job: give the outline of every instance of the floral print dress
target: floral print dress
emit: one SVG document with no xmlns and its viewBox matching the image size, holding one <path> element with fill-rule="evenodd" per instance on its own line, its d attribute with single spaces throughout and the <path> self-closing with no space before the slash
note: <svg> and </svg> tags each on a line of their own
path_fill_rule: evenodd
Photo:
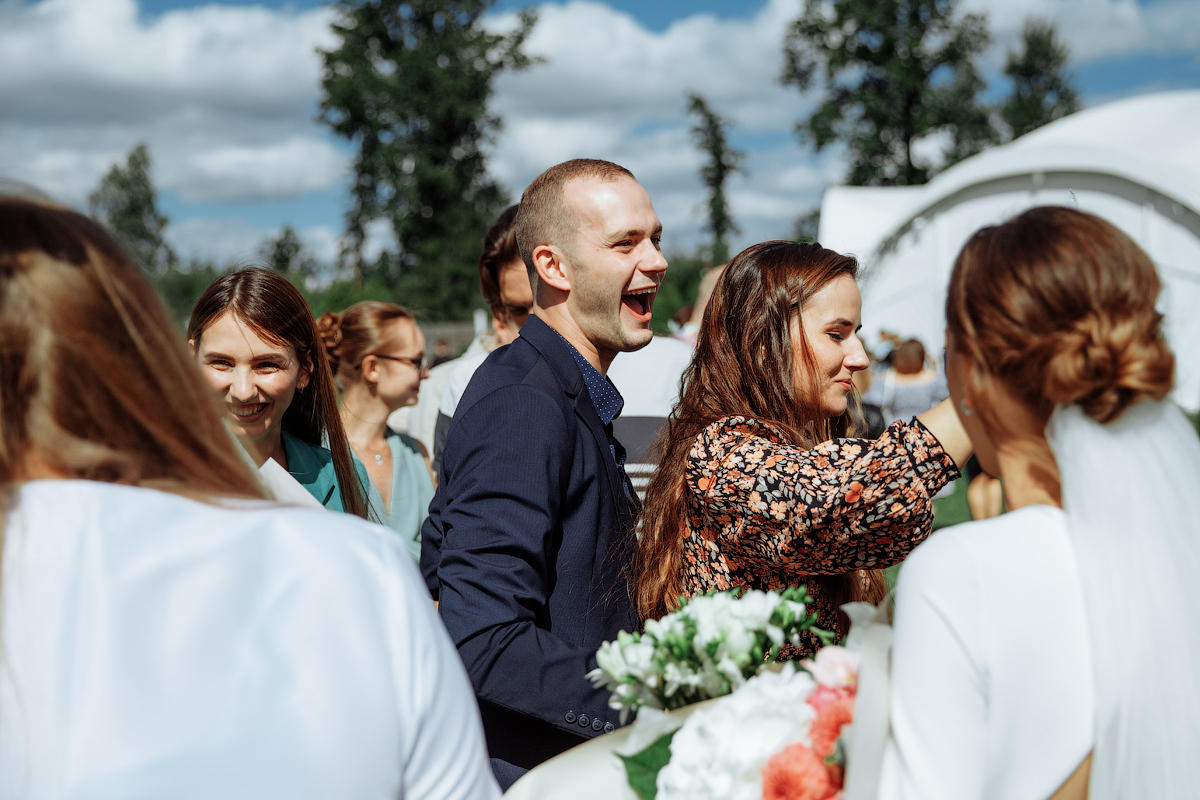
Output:
<svg viewBox="0 0 1200 800">
<path fill-rule="evenodd" d="M 932 531 L 934 494 L 960 474 L 951 458 L 920 421 L 892 423 L 878 439 L 837 439 L 809 449 L 785 444 L 781 431 L 766 422 L 733 415 L 714 422 L 698 435 L 688 455 L 686 471 L 687 534 L 683 548 L 684 579 L 689 596 L 737 587 L 771 590 L 803 583 L 812 575 L 842 574 L 859 569 L 876 569 L 898 563 Z M 809 582 L 811 609 L 819 614 L 819 626 L 834 631 L 837 611 L 821 596 L 820 587 Z M 820 644 L 815 636 L 808 634 L 796 657 L 807 657 Z"/>
</svg>

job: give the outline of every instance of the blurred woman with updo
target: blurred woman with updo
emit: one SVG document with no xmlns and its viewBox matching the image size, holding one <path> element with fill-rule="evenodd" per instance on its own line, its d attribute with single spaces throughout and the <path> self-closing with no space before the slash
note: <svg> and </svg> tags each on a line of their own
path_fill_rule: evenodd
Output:
<svg viewBox="0 0 1200 800">
<path fill-rule="evenodd" d="M 420 529 L 434 492 L 426 451 L 415 439 L 387 428 L 387 417 L 396 409 L 414 404 L 428 372 L 425 362 L 425 339 L 409 311 L 399 305 L 378 301 L 363 301 L 338 314 L 327 312 L 317 322 L 342 399 L 340 414 L 350 444 L 370 476 L 369 501 L 375 517 L 398 533 L 415 559 L 420 559 Z"/>
<path fill-rule="evenodd" d="M 1200 609 L 1194 590 L 1200 567 L 1200 441 L 1180 411 L 1166 399 L 1173 385 L 1174 363 L 1156 306 L 1161 286 L 1152 261 L 1130 238 L 1103 219 L 1072 209 L 1046 206 L 975 233 L 956 259 L 946 304 L 949 390 L 984 470 L 1002 478 L 1009 514 L 944 530 L 916 549 L 906 562 L 898 583 L 892 665 L 891 737 L 883 767 L 881 797 L 929 800 L 973 798 L 1061 798 L 1181 800 L 1196 795 L 1200 780 Z"/>
</svg>

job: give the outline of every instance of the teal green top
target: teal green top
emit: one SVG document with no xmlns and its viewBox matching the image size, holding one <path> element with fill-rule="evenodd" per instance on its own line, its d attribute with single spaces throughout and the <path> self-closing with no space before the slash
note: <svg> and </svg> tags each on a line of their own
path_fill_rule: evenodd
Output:
<svg viewBox="0 0 1200 800">
<path fill-rule="evenodd" d="M 284 431 L 282 437 L 288 464 L 288 472 L 327 509 L 333 511 L 344 512 L 342 501 L 331 452 L 326 448 L 312 445 Z M 352 454 L 351 457 L 362 488 L 370 485 L 368 476 L 364 467 Z"/>
<path fill-rule="evenodd" d="M 385 510 L 381 495 L 374 483 L 370 483 L 369 502 L 375 519 L 396 532 L 415 559 L 419 562 L 421 548 L 420 537 L 421 527 L 428 514 L 428 508 L 434 494 L 434 489 L 427 465 L 417 443 L 407 435 L 394 432 L 389 429 L 385 435 L 392 457 L 392 482 L 389 509 Z"/>
</svg>

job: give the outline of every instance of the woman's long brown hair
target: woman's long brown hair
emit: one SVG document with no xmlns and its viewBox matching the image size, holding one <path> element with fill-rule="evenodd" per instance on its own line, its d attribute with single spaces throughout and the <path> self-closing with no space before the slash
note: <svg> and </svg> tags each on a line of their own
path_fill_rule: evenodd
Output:
<svg viewBox="0 0 1200 800">
<path fill-rule="evenodd" d="M 219 408 L 154 288 L 116 241 L 96 223 L 76 212 L 31 199 L 0 196 L 0 485 L 10 487 L 43 471 L 71 478 L 144 486 L 196 497 L 263 497 L 262 490 L 221 421 Z"/>
<path fill-rule="evenodd" d="M 815 388 L 815 361 L 804 335 L 794 344 L 789 329 L 810 297 L 839 276 L 857 276 L 857 261 L 814 244 L 774 241 L 755 245 L 741 252 L 723 272 L 705 310 L 694 356 L 683 377 L 680 399 L 655 444 L 660 464 L 650 483 L 641 518 L 641 536 L 633 561 L 633 598 L 642 620 L 658 618 L 678 607 L 680 597 L 686 595 L 682 561 L 683 542 L 687 535 L 685 471 L 688 453 L 698 435 L 712 422 L 737 414 L 774 425 L 789 445 L 808 447 L 850 434 L 854 422 L 851 410 L 835 418 L 821 418 Z M 817 585 L 835 607 L 855 599 L 882 599 L 882 578 L 878 571 L 857 571 L 842 575 L 811 576 L 806 582 Z M 797 348 L 802 374 L 797 381 Z"/>
<path fill-rule="evenodd" d="M 291 348 L 301 364 L 310 363 L 313 371 L 308 386 L 296 393 L 282 420 L 282 430 L 312 445 L 323 447 L 326 439 L 332 456 L 343 508 L 346 512 L 367 518 L 366 487 L 362 486 L 356 472 L 337 405 L 337 395 L 328 357 L 309 306 L 297 289 L 283 277 L 264 269 L 252 268 L 232 273 L 215 280 L 198 299 L 188 324 L 187 335 L 198 347 L 203 332 L 219 317 L 228 311 L 269 341 Z"/>
</svg>

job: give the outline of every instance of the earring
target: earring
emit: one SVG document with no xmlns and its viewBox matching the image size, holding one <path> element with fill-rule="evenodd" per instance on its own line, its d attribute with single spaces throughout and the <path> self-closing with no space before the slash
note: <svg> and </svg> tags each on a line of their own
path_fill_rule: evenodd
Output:
<svg viewBox="0 0 1200 800">
<path fill-rule="evenodd" d="M 975 413 L 973 408 L 968 407 L 966 401 L 965 397 L 960 400 L 959 407 L 961 412 L 963 416 L 970 416 Z"/>
</svg>

